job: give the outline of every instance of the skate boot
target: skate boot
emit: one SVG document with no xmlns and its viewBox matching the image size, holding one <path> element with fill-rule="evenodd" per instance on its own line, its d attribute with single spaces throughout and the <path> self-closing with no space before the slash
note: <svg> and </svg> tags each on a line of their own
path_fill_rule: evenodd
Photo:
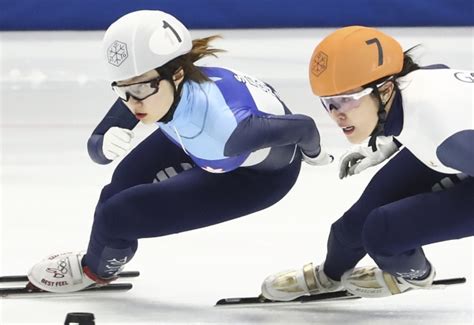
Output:
<svg viewBox="0 0 474 325">
<path fill-rule="evenodd" d="M 96 284 L 105 285 L 114 279 L 101 279 L 92 273 L 87 266 L 83 267 L 81 263 L 84 253 L 63 253 L 50 256 L 33 266 L 28 273 L 28 279 L 33 286 L 39 289 L 46 291 L 60 293 L 68 293 L 82 290 L 92 285 Z"/>
<path fill-rule="evenodd" d="M 304 295 L 315 294 L 333 291 L 340 289 L 340 281 L 335 281 L 326 276 L 323 270 L 323 264 L 315 268 L 312 263 L 304 265 L 302 269 L 284 271 L 267 277 L 264 281 L 261 288 L 263 296 L 268 299 L 276 301 L 289 301 Z"/>
<path fill-rule="evenodd" d="M 424 278 L 420 280 L 416 279 L 410 279 L 399 276 L 395 276 L 383 271 L 377 267 L 359 267 L 345 272 L 341 278 L 341 283 L 346 290 L 355 295 L 363 297 L 372 298 L 384 297 L 402 293 L 415 289 L 426 289 L 432 286 L 435 275 L 435 271 L 432 266 L 428 275 Z"/>
</svg>

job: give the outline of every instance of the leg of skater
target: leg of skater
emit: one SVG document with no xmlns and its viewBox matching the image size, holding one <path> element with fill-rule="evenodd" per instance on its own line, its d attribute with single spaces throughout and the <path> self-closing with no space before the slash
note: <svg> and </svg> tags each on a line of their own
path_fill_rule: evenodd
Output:
<svg viewBox="0 0 474 325">
<path fill-rule="evenodd" d="M 209 173 L 199 168 L 188 169 L 171 178 L 159 183 L 140 184 L 121 191 L 99 204 L 96 213 L 88 250 L 82 262 L 89 279 L 99 282 L 103 279 L 111 279 L 133 256 L 137 248 L 137 239 L 163 236 L 208 226 L 240 217 L 273 205 L 286 195 L 296 181 L 300 169 L 301 161 L 299 156 L 292 164 L 280 170 L 272 172 L 262 172 L 247 168 L 240 168 L 228 173 L 220 174 Z M 30 274 L 39 273 L 30 279 L 45 277 L 45 268 L 52 263 L 45 261 L 44 265 L 38 263 Z M 92 284 L 92 280 L 84 283 Z M 56 288 L 47 288 L 51 291 Z"/>
<path fill-rule="evenodd" d="M 474 191 L 474 178 L 469 178 L 449 189 L 428 193 L 424 193 L 400 200 L 373 210 L 368 217 L 362 233 L 364 247 L 368 253 L 374 260 L 378 267 L 362 267 L 347 271 L 343 276 L 343 284 L 347 289 L 355 294 L 367 297 L 381 297 L 401 293 L 413 289 L 430 287 L 435 275 L 435 270 L 424 254 L 422 246 L 443 241 L 463 238 L 474 235 L 474 203 L 472 199 Z"/>
<path fill-rule="evenodd" d="M 407 149 L 402 150 L 375 175 L 366 188 L 359 200 L 339 219 L 332 224 L 327 246 L 327 253 L 325 261 L 319 265 L 315 266 L 311 263 L 299 269 L 280 272 L 266 278 L 262 285 L 262 292 L 265 297 L 274 300 L 291 300 L 299 296 L 310 293 L 316 293 L 337 290 L 340 286 L 340 280 L 344 272 L 353 268 L 367 253 L 364 246 L 362 234 L 366 220 L 372 211 L 379 207 L 419 193 L 431 192 L 433 186 L 448 175 L 434 171 L 423 164 L 412 154 Z"/>
</svg>

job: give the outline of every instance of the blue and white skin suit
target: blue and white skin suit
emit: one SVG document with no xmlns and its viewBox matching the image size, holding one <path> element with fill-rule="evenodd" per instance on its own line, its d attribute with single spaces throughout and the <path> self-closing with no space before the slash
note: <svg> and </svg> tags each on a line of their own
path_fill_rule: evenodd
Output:
<svg viewBox="0 0 474 325">
<path fill-rule="evenodd" d="M 179 102 L 171 120 L 165 123 L 158 122 L 159 128 L 129 153 L 118 165 L 109 184 L 103 188 L 95 213 L 94 222 L 88 250 L 82 262 L 103 279 L 109 277 L 132 258 L 137 248 L 138 239 L 162 236 L 204 227 L 237 218 L 269 207 L 284 197 L 296 182 L 301 166 L 301 152 L 310 157 L 317 157 L 321 151 L 319 134 L 314 121 L 308 116 L 292 114 L 269 85 L 245 74 L 222 68 L 200 68 L 212 82 L 197 83 L 185 80 Z M 133 129 L 138 121 L 122 102 L 118 100 L 94 131 L 88 142 L 89 154 L 94 161 L 101 164 L 110 163 L 102 151 L 103 134 L 112 126 Z"/>
</svg>

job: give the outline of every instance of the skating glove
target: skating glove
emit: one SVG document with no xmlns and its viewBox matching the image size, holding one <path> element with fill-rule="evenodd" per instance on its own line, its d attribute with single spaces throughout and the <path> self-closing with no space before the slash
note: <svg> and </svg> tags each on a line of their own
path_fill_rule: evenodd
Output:
<svg viewBox="0 0 474 325">
<path fill-rule="evenodd" d="M 314 157 L 311 157 L 307 156 L 302 150 L 302 160 L 308 164 L 313 166 L 317 166 L 326 165 L 332 163 L 334 159 L 334 157 L 326 152 L 322 150 L 321 150 L 318 156 Z"/>
<path fill-rule="evenodd" d="M 134 137 L 134 133 L 130 130 L 124 128 L 116 127 L 112 127 L 104 134 L 103 141 L 102 149 L 105 157 L 110 160 L 114 160 L 119 157 L 123 155 L 130 149 L 131 145 L 131 141 Z"/>
<path fill-rule="evenodd" d="M 341 157 L 339 169 L 339 178 L 342 179 L 345 177 L 358 174 L 368 168 L 379 164 L 389 158 L 396 152 L 398 151 L 399 147 L 392 137 L 378 136 L 376 142 L 377 150 L 374 152 L 371 147 L 363 145 L 353 147 Z"/>
</svg>

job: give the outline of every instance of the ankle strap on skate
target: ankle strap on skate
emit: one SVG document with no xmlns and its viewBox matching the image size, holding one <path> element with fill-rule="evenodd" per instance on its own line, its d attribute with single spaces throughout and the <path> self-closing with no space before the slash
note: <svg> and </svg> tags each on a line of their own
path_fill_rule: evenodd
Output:
<svg viewBox="0 0 474 325">
<path fill-rule="evenodd" d="M 98 284 L 104 285 L 108 284 L 113 281 L 117 279 L 119 277 L 115 276 L 110 278 L 105 279 L 98 276 L 92 272 L 88 266 L 84 266 L 83 269 L 84 274 L 89 278 Z"/>
<path fill-rule="evenodd" d="M 315 271 L 314 266 L 313 268 L 313 263 L 309 263 L 309 264 L 304 265 L 303 269 L 304 279 L 307 287 L 309 291 L 310 292 L 319 290 L 318 282 L 316 278 Z"/>
</svg>

